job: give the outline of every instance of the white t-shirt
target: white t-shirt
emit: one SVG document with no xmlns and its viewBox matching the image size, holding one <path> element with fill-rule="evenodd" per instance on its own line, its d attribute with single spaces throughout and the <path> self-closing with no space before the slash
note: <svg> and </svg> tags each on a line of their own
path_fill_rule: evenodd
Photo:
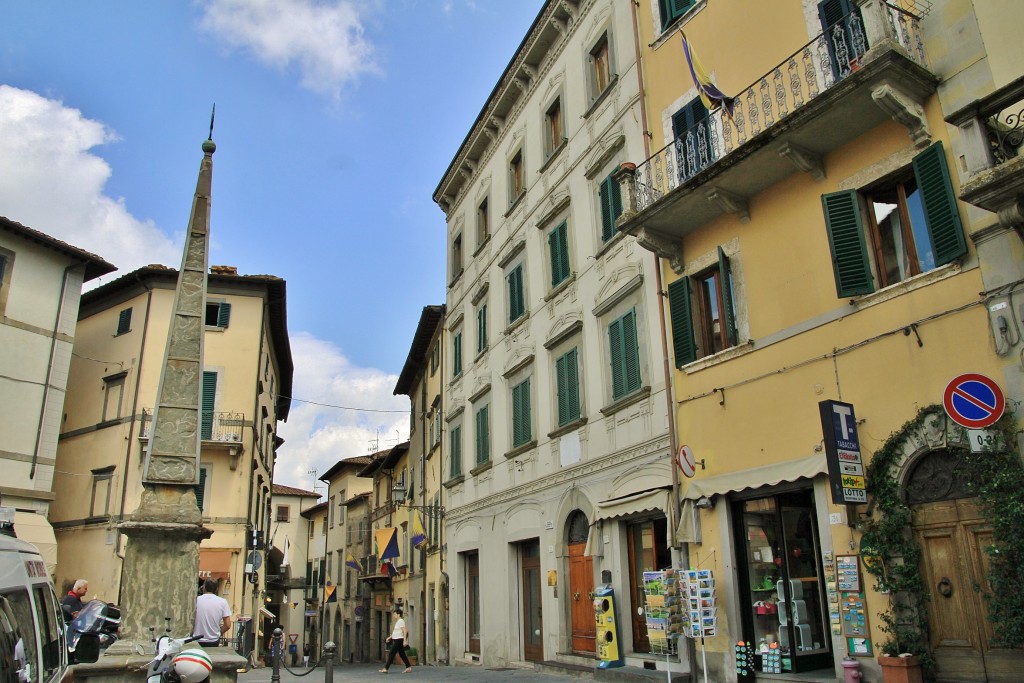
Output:
<svg viewBox="0 0 1024 683">
<path fill-rule="evenodd" d="M 196 619 L 193 634 L 199 636 L 201 641 L 210 642 L 220 639 L 221 635 L 222 618 L 231 616 L 231 611 L 227 600 L 213 593 L 205 593 L 197 597 Z"/>
<path fill-rule="evenodd" d="M 401 639 L 405 639 L 405 632 L 406 626 L 403 618 L 400 617 L 395 623 L 391 637 L 394 640 Z"/>
</svg>

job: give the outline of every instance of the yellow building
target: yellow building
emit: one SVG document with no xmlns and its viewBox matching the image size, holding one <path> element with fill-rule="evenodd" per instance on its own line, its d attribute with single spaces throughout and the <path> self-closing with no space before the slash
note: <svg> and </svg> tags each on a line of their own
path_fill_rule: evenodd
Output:
<svg viewBox="0 0 1024 683">
<path fill-rule="evenodd" d="M 663 0 L 636 3 L 637 44 L 642 56 L 647 159 L 619 173 L 625 210 L 617 226 L 661 257 L 674 377 L 676 446 L 684 446 L 681 522 L 676 532 L 689 568 L 711 571 L 693 593 L 694 662 L 715 681 L 735 681 L 748 669 L 829 682 L 841 677 L 843 657 L 854 656 L 870 680 L 876 680 L 882 650 L 913 650 L 930 657 L 939 680 L 1018 681 L 1022 651 L 997 648 L 989 621 L 991 519 L 972 482 L 968 436 L 941 408 L 951 380 L 966 372 L 988 375 L 1013 408 L 1021 399 L 1019 314 L 1011 295 L 1021 282 L 1019 138 L 1011 135 L 1014 122 L 992 118 L 1021 100 L 1022 48 L 1011 26 L 1020 26 L 1024 5 L 956 0 L 913 1 L 841 0 L 744 3 Z M 735 653 L 738 641 L 752 646 L 745 664 Z M 1019 458 L 1009 457 L 1006 471 L 1019 471 Z M 882 631 L 892 616 L 899 634 Z"/>
<path fill-rule="evenodd" d="M 142 490 L 140 472 L 149 435 L 172 309 L 177 270 L 150 265 L 83 294 L 57 455 L 57 473 L 50 515 L 61 551 L 56 574 L 58 587 L 81 577 L 89 580 L 91 594 L 116 603 L 127 576 L 121 575 L 125 539 L 116 525 L 137 508 Z M 265 608 L 265 547 L 271 528 L 271 483 L 277 445 L 277 423 L 288 416 L 293 369 L 286 324 L 285 280 L 270 275 L 242 276 L 233 267 L 213 266 L 209 275 L 205 326 L 199 498 L 204 526 L 214 531 L 200 546 L 200 575 L 220 579 L 220 594 L 230 602 L 235 621 L 243 625 L 262 613 L 267 622 L 277 618 Z M 257 620 L 258 630 L 269 634 L 268 625 Z"/>
<path fill-rule="evenodd" d="M 448 587 L 444 566 L 444 503 L 442 482 L 446 480 L 445 455 L 442 434 L 445 430 L 442 410 L 445 346 L 445 305 L 424 306 L 404 368 L 394 389 L 394 394 L 409 396 L 411 404 L 410 442 L 406 472 L 399 479 L 402 485 L 392 491 L 398 508 L 396 518 L 409 542 L 402 546 L 409 558 L 408 582 L 405 589 L 406 621 L 410 628 L 410 642 L 416 649 L 422 663 L 448 662 L 448 610 L 443 608 Z"/>
</svg>

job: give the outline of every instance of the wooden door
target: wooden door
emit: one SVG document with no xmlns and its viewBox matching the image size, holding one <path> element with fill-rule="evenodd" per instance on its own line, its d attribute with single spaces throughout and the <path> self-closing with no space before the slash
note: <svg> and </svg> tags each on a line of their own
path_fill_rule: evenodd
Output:
<svg viewBox="0 0 1024 683">
<path fill-rule="evenodd" d="M 539 540 L 520 544 L 521 566 L 522 626 L 523 656 L 526 661 L 543 662 L 542 596 Z"/>
<path fill-rule="evenodd" d="M 591 596 L 594 587 L 593 576 L 593 562 L 591 557 L 584 554 L 586 542 L 569 544 L 569 595 L 571 614 L 572 646 L 573 652 L 588 653 L 596 653 L 596 622 Z"/>
<path fill-rule="evenodd" d="M 990 643 L 994 635 L 988 616 L 984 594 L 991 589 L 987 582 L 988 557 L 984 550 L 992 541 L 992 533 L 982 516 L 975 498 L 962 498 L 918 505 L 913 507 L 914 531 L 922 551 L 922 576 L 932 597 L 928 605 L 931 645 L 936 663 L 938 681 L 1019 681 L 1024 664 L 1024 651 L 993 648 Z"/>
</svg>

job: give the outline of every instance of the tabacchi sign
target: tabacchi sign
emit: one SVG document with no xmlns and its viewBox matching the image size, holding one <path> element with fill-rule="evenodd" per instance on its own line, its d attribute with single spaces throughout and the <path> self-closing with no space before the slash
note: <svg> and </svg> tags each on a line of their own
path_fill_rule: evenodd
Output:
<svg viewBox="0 0 1024 683">
<path fill-rule="evenodd" d="M 862 504 L 867 502 L 866 483 L 854 409 L 852 404 L 829 400 L 819 402 L 819 406 L 833 502 L 837 504 Z"/>
</svg>

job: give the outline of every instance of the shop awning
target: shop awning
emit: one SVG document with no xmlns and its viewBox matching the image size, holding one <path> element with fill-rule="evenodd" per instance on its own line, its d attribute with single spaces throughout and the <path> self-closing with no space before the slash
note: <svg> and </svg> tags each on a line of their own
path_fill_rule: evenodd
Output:
<svg viewBox="0 0 1024 683">
<path fill-rule="evenodd" d="M 800 459 L 785 461 L 759 467 L 708 477 L 688 480 L 686 488 L 682 495 L 682 510 L 676 536 L 676 542 L 693 542 L 697 540 L 694 502 L 703 497 L 721 496 L 731 493 L 803 479 L 812 479 L 821 474 L 827 473 L 827 461 L 823 453 Z"/>
<path fill-rule="evenodd" d="M 228 579 L 230 576 L 230 570 L 233 551 L 229 550 L 210 550 L 200 549 L 199 578 Z"/>
<path fill-rule="evenodd" d="M 15 517 L 14 522 L 16 535 L 21 540 L 29 542 L 37 547 L 50 575 L 54 574 L 57 563 L 57 545 L 53 528 L 43 515 L 31 512 L 15 511 Z"/>
<path fill-rule="evenodd" d="M 596 553 L 600 556 L 603 543 L 599 543 L 601 527 L 600 522 L 607 520 L 638 515 L 645 512 L 660 511 L 668 517 L 671 503 L 670 487 L 660 487 L 598 502 L 592 519 L 585 555 L 592 555 Z"/>
</svg>

